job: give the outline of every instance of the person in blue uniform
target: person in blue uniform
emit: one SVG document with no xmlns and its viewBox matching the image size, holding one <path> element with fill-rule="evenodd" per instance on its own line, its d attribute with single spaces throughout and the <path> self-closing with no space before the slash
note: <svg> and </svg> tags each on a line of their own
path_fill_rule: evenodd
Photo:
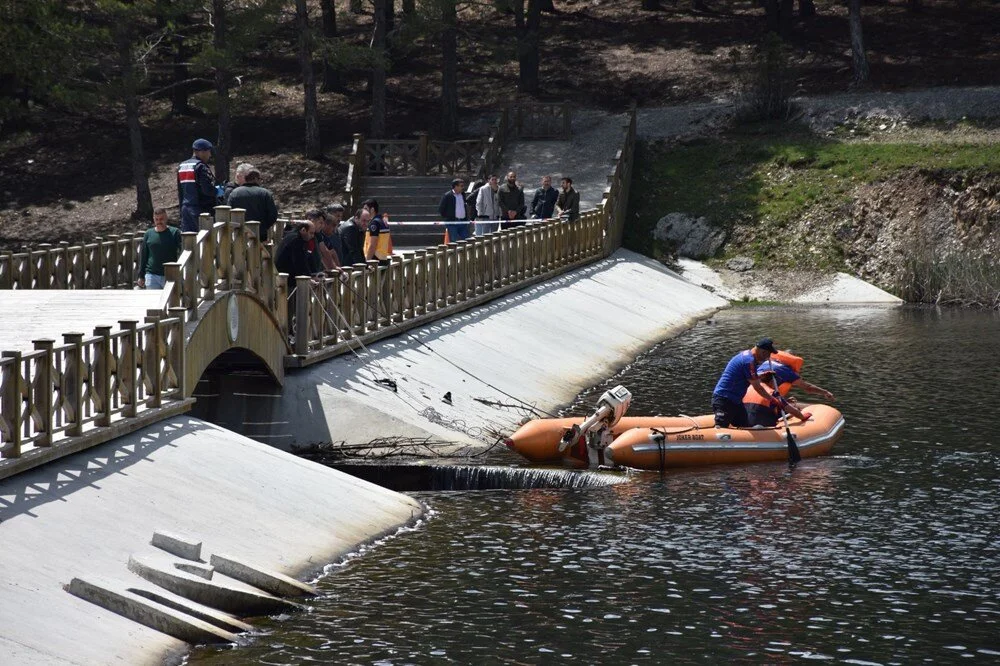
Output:
<svg viewBox="0 0 1000 666">
<path fill-rule="evenodd" d="M 213 146 L 207 139 L 198 139 L 192 143 L 193 154 L 191 158 L 181 163 L 178 168 L 178 194 L 181 216 L 181 231 L 199 231 L 198 217 L 202 213 L 212 213 L 217 201 L 217 194 L 214 174 L 208 163 L 212 156 Z"/>
<path fill-rule="evenodd" d="M 763 338 L 752 348 L 738 353 L 729 361 L 715 387 L 712 397 L 712 407 L 715 417 L 715 426 L 720 428 L 731 427 L 749 427 L 748 416 L 743 403 L 745 393 L 751 385 L 768 403 L 775 400 L 762 384 L 757 373 L 758 366 L 769 359 L 770 355 L 778 352 L 770 338 Z"/>
</svg>

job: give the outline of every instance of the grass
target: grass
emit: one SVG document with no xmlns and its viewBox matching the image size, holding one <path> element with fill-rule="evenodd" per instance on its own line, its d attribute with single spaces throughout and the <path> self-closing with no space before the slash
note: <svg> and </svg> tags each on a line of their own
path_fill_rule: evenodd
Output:
<svg viewBox="0 0 1000 666">
<path fill-rule="evenodd" d="M 857 186 L 882 180 L 907 169 L 954 172 L 972 170 L 1000 170 L 1000 150 L 980 144 L 849 143 L 820 137 L 793 123 L 737 128 L 713 139 L 682 146 L 639 144 L 625 240 L 627 247 L 656 257 L 663 250 L 652 246 L 651 232 L 660 217 L 674 211 L 703 217 L 732 233 L 724 251 L 727 256 L 746 253 L 763 265 L 834 270 L 843 267 L 842 250 L 831 228 L 804 228 L 798 223 L 806 215 L 822 220 L 849 203 Z"/>
</svg>

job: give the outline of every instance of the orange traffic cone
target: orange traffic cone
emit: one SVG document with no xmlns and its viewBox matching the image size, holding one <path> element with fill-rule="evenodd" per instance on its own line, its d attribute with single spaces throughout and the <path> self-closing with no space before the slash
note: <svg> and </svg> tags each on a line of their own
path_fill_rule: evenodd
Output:
<svg viewBox="0 0 1000 666">
<path fill-rule="evenodd" d="M 448 229 L 446 226 L 444 234 L 443 244 L 447 245 L 450 241 L 449 236 Z"/>
</svg>

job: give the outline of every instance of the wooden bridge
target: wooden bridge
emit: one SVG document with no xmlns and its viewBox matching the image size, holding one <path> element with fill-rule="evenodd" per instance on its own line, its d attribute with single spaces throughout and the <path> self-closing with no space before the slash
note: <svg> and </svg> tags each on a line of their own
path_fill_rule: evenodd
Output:
<svg viewBox="0 0 1000 666">
<path fill-rule="evenodd" d="M 316 280 L 302 276 L 291 282 L 273 266 L 273 245 L 259 241 L 259 222 L 245 220 L 243 210 L 222 207 L 201 216 L 199 232 L 184 232 L 180 260 L 165 266 L 166 286 L 162 292 L 133 291 L 142 234 L 110 238 L 79 246 L 43 246 L 29 252 L 0 254 L 0 306 L 4 307 L 3 350 L 0 360 L 0 478 L 101 443 L 191 408 L 193 387 L 211 362 L 233 348 L 250 351 L 280 385 L 287 369 L 306 366 L 474 306 L 602 258 L 620 246 L 632 168 L 636 124 L 634 111 L 623 127 L 622 147 L 609 161 L 608 183 L 602 202 L 573 222 L 552 220 L 392 257 L 387 267 L 374 262 L 348 267 L 345 275 Z M 455 156 L 469 153 L 469 147 L 428 149 L 426 137 L 411 143 L 370 141 L 355 137 L 346 192 L 351 208 L 358 206 L 365 175 L 381 173 L 386 166 L 370 167 L 373 154 L 385 165 L 395 153 L 416 156 L 404 176 L 472 169 L 473 164 L 453 164 Z M 490 173 L 499 163 L 502 145 L 514 126 L 522 136 L 564 136 L 570 125 L 565 105 L 524 105 L 504 110 L 489 137 L 479 143 L 478 173 Z"/>
</svg>

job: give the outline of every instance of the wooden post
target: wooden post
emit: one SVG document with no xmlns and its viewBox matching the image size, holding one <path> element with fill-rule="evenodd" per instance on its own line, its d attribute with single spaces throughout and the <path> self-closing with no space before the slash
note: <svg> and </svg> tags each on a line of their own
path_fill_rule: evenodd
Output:
<svg viewBox="0 0 1000 666">
<path fill-rule="evenodd" d="M 179 303 L 173 304 L 169 307 L 186 307 L 192 312 L 191 319 L 196 319 L 200 294 L 202 286 L 199 273 L 202 266 L 199 260 L 197 244 L 198 232 L 182 232 L 182 251 L 188 254 L 188 258 L 185 266 L 180 266 L 181 273 L 179 277 L 182 289 L 182 296 Z"/>
<path fill-rule="evenodd" d="M 260 221 L 246 221 L 244 225 L 246 232 L 244 239 L 246 246 L 246 262 L 243 288 L 259 295 L 261 282 L 261 260 Z"/>
<path fill-rule="evenodd" d="M 366 319 L 370 322 L 369 331 L 376 331 L 380 326 L 381 311 L 385 308 L 382 301 L 381 284 L 383 278 L 383 272 L 379 265 L 377 260 L 370 260 L 366 262 L 367 270 L 367 274 L 365 296 L 367 303 L 367 309 Z"/>
<path fill-rule="evenodd" d="M 233 267 L 232 256 L 232 230 L 230 222 L 230 206 L 215 206 L 215 224 L 222 224 L 219 235 L 216 259 L 218 277 L 222 283 L 222 290 L 232 290 Z"/>
<path fill-rule="evenodd" d="M 288 275 L 285 273 L 278 273 L 275 288 L 275 314 L 281 330 L 284 334 L 287 342 L 290 332 L 288 309 Z"/>
<path fill-rule="evenodd" d="M 165 283 L 164 289 L 170 289 L 167 303 L 168 307 L 188 307 L 190 290 L 189 292 L 181 270 L 181 264 L 177 262 L 168 262 L 163 264 Z"/>
<path fill-rule="evenodd" d="M 216 247 L 214 230 L 209 227 L 200 245 L 200 264 L 199 277 L 205 300 L 210 301 L 214 300 L 217 279 Z M 199 237 L 203 232 L 198 232 Z"/>
<path fill-rule="evenodd" d="M 163 339 L 163 328 L 160 322 L 162 318 L 162 311 L 150 309 L 147 313 L 147 323 L 153 323 L 151 331 L 147 328 L 143 368 L 149 387 L 146 400 L 147 407 L 156 408 L 161 407 L 162 399 L 161 372 L 160 373 L 161 360 L 164 356 L 165 341 Z"/>
<path fill-rule="evenodd" d="M 37 289 L 52 289 L 52 282 L 53 272 L 51 251 L 52 245 L 48 243 L 42 243 L 38 246 L 40 251 L 39 254 L 40 264 L 38 268 L 37 281 Z"/>
<path fill-rule="evenodd" d="M 95 349 L 93 381 L 91 392 L 96 414 L 95 425 L 101 427 L 110 426 L 113 400 L 111 389 L 111 378 L 114 365 L 114 356 L 111 338 L 112 326 L 97 326 L 94 330 L 94 336 L 101 338 Z"/>
<path fill-rule="evenodd" d="M 402 256 L 396 255 L 390 257 L 390 269 L 392 278 L 391 285 L 391 296 L 394 310 L 390 320 L 398 323 L 403 321 L 405 310 L 406 283 L 405 278 L 403 260 Z"/>
<path fill-rule="evenodd" d="M 350 284 L 354 292 L 354 309 L 351 320 L 354 327 L 354 331 L 356 335 L 364 335 L 367 330 L 367 324 L 366 320 L 367 308 L 366 304 L 367 298 L 367 265 L 363 263 L 357 263 L 352 265 L 353 271 L 352 277 L 357 281 Z"/>
<path fill-rule="evenodd" d="M 307 276 L 297 276 L 295 280 L 295 313 L 296 317 L 294 331 L 295 342 L 294 346 L 295 354 L 302 356 L 306 355 L 309 349 L 310 333 L 311 328 L 309 319 L 311 299 L 311 278 Z"/>
<path fill-rule="evenodd" d="M 416 176 L 427 176 L 429 168 L 428 159 L 429 137 L 427 132 L 417 132 L 418 139 L 417 170 Z"/>
<path fill-rule="evenodd" d="M 413 286 L 411 300 L 412 316 L 416 317 L 423 314 L 427 311 L 428 293 L 427 249 L 415 250 L 413 254 L 414 261 L 412 271 Z"/>
<path fill-rule="evenodd" d="M 119 327 L 126 333 L 121 339 L 121 356 L 118 366 L 118 377 L 119 389 L 122 394 L 122 416 L 127 417 L 134 417 L 137 413 L 137 398 L 138 394 L 137 385 L 138 361 L 136 352 L 137 348 L 137 320 L 119 320 Z"/>
<path fill-rule="evenodd" d="M 354 338 L 353 314 L 355 306 L 354 303 L 354 291 L 353 289 L 355 280 L 353 267 L 348 266 L 343 268 L 345 272 L 345 276 L 342 282 L 342 292 L 341 307 L 340 311 L 344 321 L 338 322 L 338 326 L 342 326 L 342 338 L 347 339 Z"/>
<path fill-rule="evenodd" d="M 84 405 L 83 390 L 85 368 L 82 344 L 84 333 L 63 333 L 64 344 L 74 345 L 72 349 L 67 352 L 61 385 L 63 397 L 63 408 L 70 422 L 65 431 L 67 436 L 81 436 L 83 431 L 83 409 Z"/>
<path fill-rule="evenodd" d="M 247 244 L 244 231 L 245 215 L 246 211 L 242 209 L 230 209 L 230 227 L 232 231 L 232 260 L 231 289 L 240 290 L 244 288 L 245 280 Z"/>
<path fill-rule="evenodd" d="M 412 318 L 417 315 L 417 295 L 419 292 L 417 281 L 418 277 L 417 273 L 420 260 L 416 252 L 403 260 L 403 267 L 405 274 L 405 298 L 407 302 L 404 306 L 402 314 L 404 320 Z"/>
<path fill-rule="evenodd" d="M 34 425 L 38 435 L 34 443 L 38 446 L 51 446 L 52 442 L 53 415 L 52 411 L 53 407 L 52 401 L 53 389 L 52 375 L 54 339 L 35 339 L 33 345 L 35 350 L 45 352 L 37 360 L 31 401 L 38 416 Z"/>
<path fill-rule="evenodd" d="M 177 321 L 171 324 L 172 331 L 169 336 L 170 345 L 167 351 L 169 361 L 174 373 L 176 381 L 176 388 L 173 399 L 182 399 L 186 397 L 185 340 L 184 330 L 185 324 L 185 308 L 169 308 L 169 316 Z"/>
<path fill-rule="evenodd" d="M 73 287 L 68 281 L 69 277 L 67 261 L 69 244 L 67 241 L 60 241 L 59 246 L 51 251 L 53 268 L 53 288 L 60 289 L 68 289 Z"/>
<path fill-rule="evenodd" d="M 8 250 L 4 250 L 0 252 L 0 289 L 8 290 L 13 288 L 13 267 L 14 263 L 13 256 L 13 252 Z"/>
<path fill-rule="evenodd" d="M 7 374 L 6 378 L 1 376 L 0 386 L 5 389 L 0 399 L 0 417 L 6 421 L 11 438 L 0 449 L 0 458 L 15 458 L 20 457 L 23 438 L 24 385 L 22 353 L 18 351 L 3 351 L 0 357 L 11 360 L 6 364 L 0 366 L 0 374 Z"/>
</svg>

